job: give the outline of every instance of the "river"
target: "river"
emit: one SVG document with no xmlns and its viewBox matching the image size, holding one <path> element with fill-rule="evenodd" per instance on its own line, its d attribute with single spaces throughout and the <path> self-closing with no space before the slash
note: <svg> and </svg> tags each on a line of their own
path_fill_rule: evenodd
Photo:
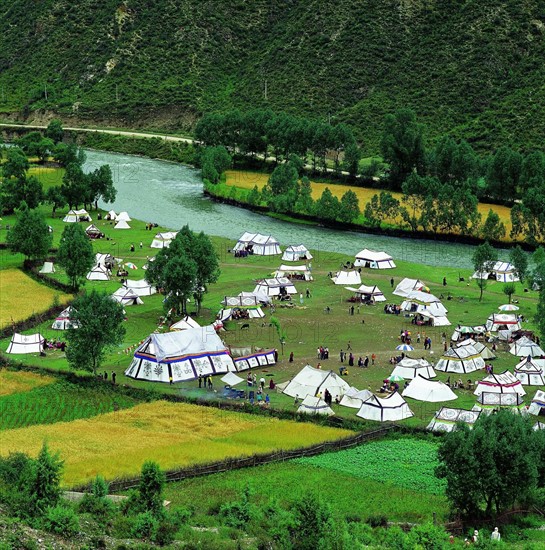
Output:
<svg viewBox="0 0 545 550">
<path fill-rule="evenodd" d="M 291 244 L 303 244 L 309 248 L 323 251 L 343 253 L 352 256 L 363 248 L 386 251 L 395 259 L 435 266 L 450 266 L 468 269 L 472 267 L 473 246 L 442 241 L 393 237 L 356 232 L 349 232 L 282 221 L 241 208 L 215 202 L 203 195 L 199 171 L 193 168 L 173 163 L 141 157 L 97 151 L 87 150 L 87 160 L 84 166 L 84 171 L 90 171 L 103 164 L 110 164 L 118 197 L 114 204 L 99 203 L 102 208 L 128 212 L 131 217 L 145 221 L 151 221 L 175 231 L 187 223 L 192 230 L 232 239 L 234 243 L 244 231 L 274 235 L 284 247 Z M 503 249 L 498 251 L 501 259 L 508 259 L 508 251 Z"/>
</svg>

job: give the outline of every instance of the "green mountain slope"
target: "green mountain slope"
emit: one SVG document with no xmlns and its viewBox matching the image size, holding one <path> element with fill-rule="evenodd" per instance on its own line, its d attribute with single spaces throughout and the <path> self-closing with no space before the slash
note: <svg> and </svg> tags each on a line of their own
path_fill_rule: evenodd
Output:
<svg viewBox="0 0 545 550">
<path fill-rule="evenodd" d="M 545 62 L 545 0 L 338 0 L 334 3 L 323 0 L 232 0 L 228 2 L 195 0 L 101 0 L 0 0 L 0 111 L 28 114 L 40 110 L 116 125 L 171 128 L 191 125 L 202 112 L 236 107 L 263 106 L 352 124 L 369 152 L 375 149 L 383 115 L 401 106 L 412 106 L 429 128 L 430 138 L 449 131 L 488 148 L 503 142 L 526 149 L 539 146 L 545 128 L 543 75 Z"/>
</svg>

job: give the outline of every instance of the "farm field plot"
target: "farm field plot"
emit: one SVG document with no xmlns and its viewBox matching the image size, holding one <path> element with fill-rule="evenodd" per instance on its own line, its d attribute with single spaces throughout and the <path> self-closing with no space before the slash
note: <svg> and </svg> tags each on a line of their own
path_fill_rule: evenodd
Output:
<svg viewBox="0 0 545 550">
<path fill-rule="evenodd" d="M 36 282 L 21 271 L 17 269 L 0 269 L 0 329 L 11 323 L 23 320 L 27 318 L 34 313 L 45 310 L 52 304 L 56 295 L 61 303 L 66 303 L 70 296 L 51 289 Z"/>
<path fill-rule="evenodd" d="M 130 409 L 98 416 L 90 419 L 3 431 L 0 453 L 5 455 L 10 452 L 23 451 L 32 455 L 37 453 L 46 438 L 52 451 L 58 451 L 65 462 L 63 485 L 69 486 L 88 481 L 99 473 L 108 479 L 124 476 L 136 476 L 145 460 L 154 460 L 164 469 L 281 449 L 291 449 L 350 436 L 350 431 L 260 417 L 183 404 L 174 404 L 160 401 L 136 406 Z"/>
<path fill-rule="evenodd" d="M 55 380 L 54 378 L 43 375 L 27 372 L 18 372 L 1 370 L 0 373 L 0 404 L 2 398 L 9 395 L 23 392 L 27 392 L 31 390 L 52 384 Z"/>
</svg>

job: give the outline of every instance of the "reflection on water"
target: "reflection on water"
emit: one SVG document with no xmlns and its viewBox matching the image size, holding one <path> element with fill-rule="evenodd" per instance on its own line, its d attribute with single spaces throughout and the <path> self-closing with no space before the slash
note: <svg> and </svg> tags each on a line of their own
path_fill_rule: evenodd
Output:
<svg viewBox="0 0 545 550">
<path fill-rule="evenodd" d="M 84 167 L 86 172 L 106 163 L 111 166 L 115 185 L 117 189 L 117 198 L 113 205 L 101 203 L 102 208 L 128 211 L 131 216 L 140 220 L 153 222 L 175 230 L 187 223 L 194 230 L 235 240 L 245 231 L 273 234 L 283 246 L 302 243 L 311 248 L 324 251 L 345 253 L 351 256 L 363 248 L 388 251 L 395 259 L 439 266 L 451 266 L 470 269 L 473 246 L 438 241 L 403 238 L 367 234 L 362 232 L 347 232 L 312 226 L 298 225 L 274 219 L 234 206 L 218 203 L 204 197 L 198 170 L 177 164 L 140 157 L 95 151 L 87 151 L 87 161 Z M 499 256 L 506 259 L 509 253 L 502 249 Z"/>
</svg>

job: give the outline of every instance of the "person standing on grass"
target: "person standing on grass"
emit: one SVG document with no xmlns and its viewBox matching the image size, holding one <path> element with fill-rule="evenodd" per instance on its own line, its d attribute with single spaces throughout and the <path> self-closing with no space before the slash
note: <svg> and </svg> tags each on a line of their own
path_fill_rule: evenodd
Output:
<svg viewBox="0 0 545 550">
<path fill-rule="evenodd" d="M 351 343 L 351 342 L 349 339 L 347 346 L 347 350 L 352 350 Z"/>
<path fill-rule="evenodd" d="M 263 391 L 265 386 L 265 379 L 266 378 L 262 377 L 260 379 L 260 385 L 261 391 Z"/>
<path fill-rule="evenodd" d="M 270 398 L 268 392 L 265 397 L 265 405 L 267 408 L 270 404 Z"/>
<path fill-rule="evenodd" d="M 364 361 L 364 368 L 367 368 L 369 365 L 369 358 L 366 354 Z"/>
<path fill-rule="evenodd" d="M 371 361 L 373 366 L 375 365 L 376 358 L 376 354 L 374 352 L 371 357 Z"/>
<path fill-rule="evenodd" d="M 198 377 L 198 386 L 200 390 L 202 387 L 202 377 L 200 374 Z"/>
<path fill-rule="evenodd" d="M 212 377 L 210 374 L 208 377 L 208 389 L 210 389 L 210 391 L 213 387 Z"/>
<path fill-rule="evenodd" d="M 342 349 L 340 351 L 340 362 L 343 363 L 344 361 L 344 357 L 345 355 Z"/>
<path fill-rule="evenodd" d="M 289 358 L 289 362 L 292 363 L 294 360 L 294 352 L 292 352 L 294 351 L 290 352 Z"/>
<path fill-rule="evenodd" d="M 498 527 L 495 527 L 495 528 L 491 535 L 491 540 L 496 541 L 500 541 L 501 539 L 501 535 L 498 529 Z"/>
<path fill-rule="evenodd" d="M 392 277 L 390 281 L 391 287 L 392 288 L 394 288 L 394 278 Z"/>
<path fill-rule="evenodd" d="M 353 367 L 354 365 L 354 356 L 351 351 L 351 353 L 349 355 L 349 359 L 348 363 L 350 367 Z"/>
<path fill-rule="evenodd" d="M 108 374 L 106 370 L 104 373 L 104 380 L 107 381 L 108 379 Z"/>
<path fill-rule="evenodd" d="M 111 374 L 112 380 L 112 384 L 115 385 L 116 383 L 116 374 L 113 370 L 112 372 L 112 376 Z"/>
</svg>

